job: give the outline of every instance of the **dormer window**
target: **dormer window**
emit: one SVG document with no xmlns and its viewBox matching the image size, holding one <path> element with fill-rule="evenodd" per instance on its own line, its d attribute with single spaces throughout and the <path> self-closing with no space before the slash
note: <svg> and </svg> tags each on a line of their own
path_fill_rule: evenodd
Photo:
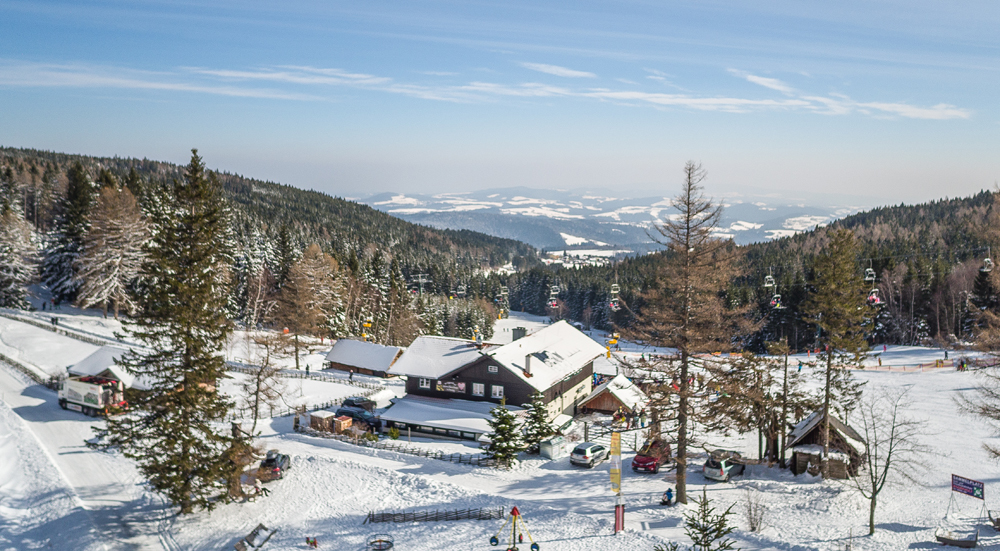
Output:
<svg viewBox="0 0 1000 551">
<path fill-rule="evenodd" d="M 488 372 L 491 373 L 498 373 L 498 366 L 494 365 L 489 365 L 488 368 Z"/>
</svg>

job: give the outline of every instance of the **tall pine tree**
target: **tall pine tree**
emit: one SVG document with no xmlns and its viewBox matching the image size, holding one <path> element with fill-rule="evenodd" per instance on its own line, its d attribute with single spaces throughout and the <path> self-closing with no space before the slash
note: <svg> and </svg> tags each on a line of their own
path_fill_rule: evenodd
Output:
<svg viewBox="0 0 1000 551">
<path fill-rule="evenodd" d="M 531 397 L 531 403 L 522 405 L 528 410 L 528 414 L 524 428 L 524 439 L 530 453 L 539 453 L 539 443 L 555 433 L 555 429 L 549 421 L 549 414 L 545 407 L 543 400 L 543 395 L 539 392 L 535 392 Z"/>
<path fill-rule="evenodd" d="M 77 276 L 77 261 L 83 251 L 85 237 L 89 228 L 89 215 L 94 202 L 96 190 L 81 162 L 76 162 L 67 173 L 68 181 L 66 195 L 59 207 L 59 214 L 54 232 L 46 249 L 42 272 L 42 280 L 50 289 L 55 300 L 61 302 L 73 302 L 76 298 L 81 282 Z"/>
<path fill-rule="evenodd" d="M 145 349 L 132 348 L 120 362 L 132 374 L 146 380 L 149 390 L 130 395 L 131 412 L 108 419 L 102 446 L 119 447 L 125 456 L 135 461 L 153 488 L 171 500 L 185 514 L 199 508 L 212 509 L 226 494 L 226 482 L 233 470 L 230 454 L 235 438 L 226 432 L 220 432 L 217 424 L 233 406 L 217 389 L 219 380 L 226 376 L 223 349 L 232 328 L 223 311 L 227 290 L 227 218 L 216 177 L 207 173 L 195 149 L 182 181 L 174 181 L 165 198 L 150 214 L 154 229 L 143 268 L 144 276 L 136 292 L 137 310 L 126 331 L 146 345 Z"/>
<path fill-rule="evenodd" d="M 870 315 L 870 310 L 865 304 L 866 291 L 863 279 L 857 271 L 857 248 L 853 234 L 850 230 L 840 229 L 831 233 L 831 240 L 814 262 L 813 290 L 806 303 L 804 311 L 820 329 L 821 363 L 824 364 L 823 426 L 822 437 L 823 448 L 822 471 L 825 477 L 827 471 L 829 446 L 830 415 L 836 408 L 844 418 L 860 399 L 862 385 L 856 382 L 847 366 L 861 366 L 868 349 L 865 332 L 865 327 Z"/>
</svg>

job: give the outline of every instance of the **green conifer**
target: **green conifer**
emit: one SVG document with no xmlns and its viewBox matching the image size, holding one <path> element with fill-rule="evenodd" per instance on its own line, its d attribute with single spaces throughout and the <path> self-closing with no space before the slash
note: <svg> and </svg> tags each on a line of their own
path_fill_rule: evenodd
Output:
<svg viewBox="0 0 1000 551">
<path fill-rule="evenodd" d="M 701 498 L 693 498 L 697 508 L 694 512 L 685 516 L 685 533 L 693 542 L 692 551 L 725 551 L 734 550 L 735 542 L 727 537 L 735 528 L 729 524 L 728 518 L 732 513 L 732 505 L 720 514 L 716 514 L 707 497 L 707 491 L 703 486 L 703 494 Z"/>
<path fill-rule="evenodd" d="M 491 428 L 492 432 L 487 435 L 491 442 L 485 448 L 486 456 L 494 460 L 498 468 L 510 469 L 516 460 L 518 454 L 523 448 L 522 438 L 514 416 L 506 407 L 504 398 L 500 404 L 491 410 L 492 417 L 488 422 Z"/>
<path fill-rule="evenodd" d="M 531 403 L 522 405 L 528 410 L 528 416 L 524 426 L 524 439 L 528 453 L 538 453 L 540 442 L 555 433 L 555 429 L 548 419 L 548 412 L 545 407 L 543 400 L 543 396 L 539 391 L 531 395 Z"/>
<path fill-rule="evenodd" d="M 217 425 L 231 409 L 231 403 L 217 391 L 219 381 L 226 376 L 222 350 L 232 329 L 222 309 L 226 298 L 227 220 L 215 175 L 207 174 L 195 149 L 182 181 L 175 181 L 165 197 L 149 215 L 155 227 L 143 269 L 144 276 L 136 292 L 137 313 L 126 327 L 131 337 L 145 343 L 146 349 L 132 348 L 119 362 L 131 373 L 145 382 L 148 390 L 129 395 L 131 412 L 110 418 L 103 433 L 102 447 L 118 447 L 126 457 L 134 460 L 153 488 L 167 497 L 186 514 L 199 508 L 212 509 L 226 494 L 226 482 L 232 475 L 233 438 Z"/>
</svg>

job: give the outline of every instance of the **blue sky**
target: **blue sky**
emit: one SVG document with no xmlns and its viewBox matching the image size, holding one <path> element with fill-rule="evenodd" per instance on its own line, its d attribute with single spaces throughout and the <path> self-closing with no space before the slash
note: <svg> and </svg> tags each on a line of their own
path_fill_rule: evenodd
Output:
<svg viewBox="0 0 1000 551">
<path fill-rule="evenodd" d="M 910 202 L 973 193 L 1000 180 L 998 89 L 1000 82 L 1000 4 L 993 2 L 547 2 L 514 0 L 502 2 L 170 2 L 0 2 L 0 144 L 99 155 L 134 156 L 184 162 L 191 147 L 199 147 L 209 166 L 352 198 L 384 191 L 434 193 L 507 186 L 605 190 L 625 196 L 675 192 L 685 160 L 699 160 L 709 172 L 708 192 L 770 194 L 781 197 L 809 192 L 843 194 L 879 202 Z"/>
</svg>

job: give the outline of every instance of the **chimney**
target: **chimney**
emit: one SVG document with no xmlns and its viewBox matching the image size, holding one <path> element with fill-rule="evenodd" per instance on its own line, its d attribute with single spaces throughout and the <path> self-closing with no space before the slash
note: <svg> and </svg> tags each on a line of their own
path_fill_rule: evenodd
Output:
<svg viewBox="0 0 1000 551">
<path fill-rule="evenodd" d="M 522 327 L 514 327 L 512 331 L 513 340 L 517 340 L 526 336 L 526 328 Z"/>
<path fill-rule="evenodd" d="M 530 377 L 532 376 L 531 371 L 531 354 L 526 354 L 525 359 L 524 372 L 525 376 Z"/>
</svg>

